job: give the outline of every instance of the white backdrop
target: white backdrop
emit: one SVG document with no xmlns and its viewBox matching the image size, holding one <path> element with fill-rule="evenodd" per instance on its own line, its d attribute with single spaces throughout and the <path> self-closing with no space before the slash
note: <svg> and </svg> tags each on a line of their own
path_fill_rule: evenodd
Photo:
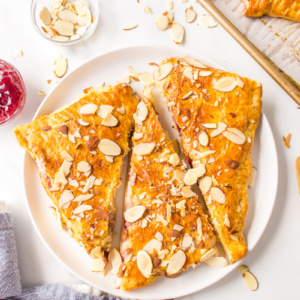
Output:
<svg viewBox="0 0 300 300">
<path fill-rule="evenodd" d="M 42 243 L 34 230 L 25 207 L 25 200 L 22 188 L 22 180 L 23 150 L 18 146 L 13 134 L 13 128 L 19 124 L 29 122 L 43 99 L 37 95 L 38 89 L 49 93 L 57 81 L 53 73 L 53 63 L 58 55 L 62 54 L 68 59 L 70 72 L 86 60 L 98 54 L 122 47 L 141 45 L 158 45 L 180 47 L 199 53 L 213 60 L 229 70 L 262 82 L 264 92 L 263 109 L 270 122 L 276 141 L 279 158 L 279 187 L 275 207 L 269 224 L 257 247 L 246 258 L 245 262 L 256 276 L 260 286 L 256 292 L 250 292 L 244 285 L 241 275 L 234 271 L 217 283 L 199 293 L 183 298 L 184 300 L 209 299 L 282 299 L 287 296 L 291 299 L 298 299 L 300 257 L 297 251 L 300 245 L 300 204 L 295 172 L 295 159 L 300 153 L 300 142 L 298 138 L 300 130 L 300 123 L 296 123 L 300 113 L 295 103 L 283 91 L 258 65 L 220 26 L 210 29 L 197 26 L 198 20 L 191 24 L 186 24 L 184 20 L 184 10 L 192 4 L 199 15 L 205 12 L 202 8 L 191 0 L 183 5 L 179 0 L 174 0 L 174 19 L 186 28 L 186 36 L 184 44 L 176 45 L 172 42 L 169 31 L 161 32 L 156 29 L 155 22 L 156 16 L 166 10 L 165 0 L 141 0 L 139 5 L 136 0 L 99 0 L 100 10 L 100 21 L 95 33 L 87 42 L 70 48 L 54 46 L 38 35 L 31 24 L 30 9 L 30 1 L 14 1 L 0 1 L 0 57 L 14 64 L 22 74 L 27 88 L 27 100 L 24 110 L 13 122 L 0 127 L 0 198 L 6 201 L 13 212 L 22 282 L 25 287 L 54 282 L 75 283 L 80 281 L 72 276 L 55 260 Z M 140 25 L 134 30 L 126 32 L 122 30 L 122 24 L 136 22 Z M 283 146 L 282 135 L 292 134 L 290 150 Z M 153 10 L 153 15 L 145 15 L 142 7 L 147 3 Z M 18 48 L 25 52 L 22 58 L 13 57 Z M 47 84 L 47 79 L 52 79 L 51 85 Z"/>
</svg>

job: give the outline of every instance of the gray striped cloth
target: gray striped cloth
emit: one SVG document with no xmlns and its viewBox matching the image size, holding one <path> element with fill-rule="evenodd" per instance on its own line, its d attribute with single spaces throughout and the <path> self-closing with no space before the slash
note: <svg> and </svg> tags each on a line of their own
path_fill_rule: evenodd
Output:
<svg viewBox="0 0 300 300">
<path fill-rule="evenodd" d="M 12 215 L 8 212 L 2 212 L 4 207 L 3 202 L 0 201 L 0 299 L 25 300 L 123 300 L 120 298 L 102 294 L 102 292 L 85 284 L 79 285 L 74 285 L 70 287 L 60 284 L 52 284 L 29 288 L 22 290 L 20 281 L 15 238 L 12 226 Z"/>
</svg>

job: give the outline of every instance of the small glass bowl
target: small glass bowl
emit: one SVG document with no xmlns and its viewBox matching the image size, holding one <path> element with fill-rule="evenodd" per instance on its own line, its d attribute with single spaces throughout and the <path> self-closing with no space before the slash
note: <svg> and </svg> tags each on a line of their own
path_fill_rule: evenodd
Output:
<svg viewBox="0 0 300 300">
<path fill-rule="evenodd" d="M 45 26 L 41 20 L 39 16 L 40 11 L 45 7 L 51 12 L 52 8 L 51 7 L 51 0 L 32 0 L 31 7 L 31 17 L 33 25 L 36 31 L 44 38 L 54 44 L 60 46 L 71 46 L 85 41 L 92 36 L 97 26 L 99 17 L 99 5 L 98 0 L 85 0 L 89 5 L 92 15 L 93 21 L 89 26 L 84 34 L 78 38 L 73 40 L 63 41 L 59 41 L 52 38 L 44 33 L 42 26 Z"/>
<path fill-rule="evenodd" d="M 0 110 L 4 109 L 7 113 L 6 117 L 2 117 L 2 112 L 0 115 L 0 125 L 8 123 L 10 121 L 20 114 L 25 104 L 26 98 L 26 90 L 24 82 L 22 77 L 18 70 L 11 64 L 4 60 L 0 59 Z M 17 104 L 15 103 L 16 99 L 12 99 L 11 97 L 15 96 L 18 95 Z M 1 97 L 6 97 L 5 101 L 6 99 L 5 106 L 2 102 L 4 99 Z M 7 83 L 10 86 L 7 90 Z M 10 112 L 11 108 L 13 110 Z"/>
</svg>

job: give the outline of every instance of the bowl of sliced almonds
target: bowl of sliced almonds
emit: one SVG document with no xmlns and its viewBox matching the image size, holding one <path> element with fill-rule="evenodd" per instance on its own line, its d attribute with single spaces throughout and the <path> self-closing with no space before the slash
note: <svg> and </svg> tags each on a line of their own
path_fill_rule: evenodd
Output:
<svg viewBox="0 0 300 300">
<path fill-rule="evenodd" d="M 97 0 L 33 0 L 31 6 L 31 13 L 33 25 L 39 34 L 49 41 L 57 45 L 64 46 L 68 46 L 77 44 L 87 40 L 94 32 L 98 24 L 99 12 L 99 5 Z"/>
</svg>

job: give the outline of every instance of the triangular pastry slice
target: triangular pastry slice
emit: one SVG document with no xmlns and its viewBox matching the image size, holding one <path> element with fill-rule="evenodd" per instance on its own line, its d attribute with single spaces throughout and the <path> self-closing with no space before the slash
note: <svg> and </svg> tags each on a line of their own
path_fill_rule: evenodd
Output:
<svg viewBox="0 0 300 300">
<path fill-rule="evenodd" d="M 113 201 L 116 190 L 120 183 L 120 175 L 124 157 L 128 151 L 128 140 L 133 124 L 133 114 L 136 110 L 137 100 L 133 95 L 131 87 L 123 85 L 116 85 L 95 89 L 91 89 L 88 93 L 81 96 L 78 101 L 61 110 L 45 116 L 39 117 L 28 124 L 16 127 L 14 132 L 21 146 L 25 148 L 36 162 L 42 183 L 47 193 L 52 200 L 56 208 L 58 216 L 67 227 L 73 237 L 83 246 L 93 259 L 93 271 L 104 272 L 107 265 L 108 253 L 111 244 L 115 213 L 115 207 Z"/>
<path fill-rule="evenodd" d="M 187 57 L 183 58 L 171 58 L 162 62 L 160 66 L 155 72 L 156 81 L 181 136 L 181 144 L 185 154 L 190 160 L 193 167 L 197 168 L 199 164 L 205 164 L 206 173 L 204 178 L 197 180 L 205 200 L 212 222 L 217 233 L 232 263 L 240 259 L 247 253 L 246 243 L 242 233 L 248 208 L 247 195 L 248 183 L 252 167 L 251 156 L 255 132 L 258 125 L 261 113 L 261 104 L 262 88 L 260 83 L 225 71 L 218 70 L 205 66 L 200 61 Z"/>
<path fill-rule="evenodd" d="M 153 108 L 151 97 L 148 90 L 137 107 L 137 111 L 134 116 L 136 121 L 134 134 L 132 139 L 133 145 L 124 211 L 124 227 L 121 237 L 121 253 L 123 262 L 119 269 L 117 284 L 123 290 L 130 290 L 148 285 L 158 278 L 163 275 L 174 277 L 190 266 L 205 261 L 218 254 L 216 247 L 216 239 L 212 227 L 208 222 L 208 217 L 203 211 L 196 195 L 183 181 L 186 176 L 194 180 L 203 175 L 204 166 L 200 166 L 196 173 L 187 175 L 188 173 L 178 155 L 174 150 L 171 140 L 164 131 Z"/>
</svg>

